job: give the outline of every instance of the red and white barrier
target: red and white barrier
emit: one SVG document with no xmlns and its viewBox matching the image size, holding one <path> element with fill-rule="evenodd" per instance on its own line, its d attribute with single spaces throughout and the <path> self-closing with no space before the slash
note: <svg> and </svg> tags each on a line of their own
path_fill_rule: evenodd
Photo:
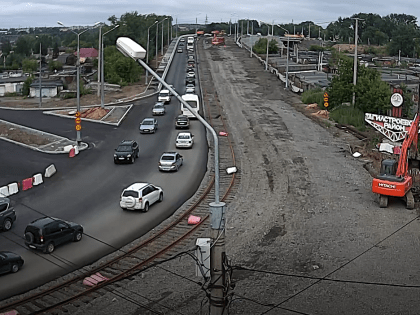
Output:
<svg viewBox="0 0 420 315">
<path fill-rule="evenodd" d="M 43 181 L 42 174 L 38 173 L 39 174 L 35 174 L 33 177 L 33 185 L 35 186 L 43 183 Z"/>
<path fill-rule="evenodd" d="M 9 195 L 9 191 L 8 186 L 2 186 L 4 187 L 0 187 L 0 197 L 8 197 Z"/>
<path fill-rule="evenodd" d="M 15 194 L 19 191 L 18 183 L 14 182 L 16 183 L 12 183 L 8 185 L 8 188 L 9 196 Z"/>
<path fill-rule="evenodd" d="M 56 173 L 56 169 L 54 165 L 55 164 L 52 164 L 46 168 L 44 177 L 48 178 L 52 176 L 52 175 Z"/>
<path fill-rule="evenodd" d="M 24 179 L 22 182 L 22 190 L 25 191 L 33 187 L 32 177 L 30 178 Z"/>
</svg>

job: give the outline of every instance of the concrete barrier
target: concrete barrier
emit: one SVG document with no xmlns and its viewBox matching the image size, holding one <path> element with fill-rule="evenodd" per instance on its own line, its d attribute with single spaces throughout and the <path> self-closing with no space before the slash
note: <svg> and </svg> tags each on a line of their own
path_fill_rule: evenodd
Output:
<svg viewBox="0 0 420 315">
<path fill-rule="evenodd" d="M 33 177 L 33 185 L 38 185 L 43 183 L 43 181 L 42 174 L 38 173 L 39 174 L 35 174 Z"/>
<path fill-rule="evenodd" d="M 8 189 L 9 195 L 11 195 L 16 194 L 19 190 L 18 183 L 14 182 L 16 183 L 12 183 L 8 185 Z"/>
<path fill-rule="evenodd" d="M 33 187 L 33 181 L 32 176 L 31 178 L 27 178 L 22 181 L 22 190 L 25 191 Z"/>
<path fill-rule="evenodd" d="M 9 195 L 9 191 L 8 186 L 2 186 L 4 187 L 0 187 L 0 197 L 8 197 Z"/>
<path fill-rule="evenodd" d="M 65 153 L 69 153 L 70 151 L 73 147 L 73 145 L 67 145 L 66 147 L 65 145 L 63 149 Z"/>
<path fill-rule="evenodd" d="M 56 169 L 54 165 L 55 164 L 52 164 L 46 168 L 44 177 L 48 178 L 52 176 L 52 175 L 56 173 Z M 10 189 L 9 187 L 9 191 L 10 193 Z"/>
</svg>

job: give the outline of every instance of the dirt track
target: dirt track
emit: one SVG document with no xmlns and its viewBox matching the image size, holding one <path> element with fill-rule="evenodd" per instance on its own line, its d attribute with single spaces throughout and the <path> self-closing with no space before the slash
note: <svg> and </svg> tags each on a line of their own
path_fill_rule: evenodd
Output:
<svg viewBox="0 0 420 315">
<path fill-rule="evenodd" d="M 417 265 L 419 260 L 419 229 L 416 211 L 406 211 L 403 203 L 396 201 L 387 209 L 380 209 L 370 189 L 371 177 L 362 167 L 362 162 L 352 157 L 348 148 L 348 139 L 334 129 L 326 129 L 301 113 L 303 107 L 295 95 L 285 91 L 280 83 L 255 60 L 229 41 L 226 47 L 200 49 L 200 69 L 210 69 L 213 80 L 203 84 L 214 84 L 230 126 L 229 132 L 234 138 L 239 171 L 242 179 L 235 200 L 228 204 L 227 216 L 226 247 L 235 286 L 230 299 L 229 314 L 414 314 L 420 307 L 417 288 L 407 288 L 390 285 L 395 284 L 417 285 L 420 281 Z M 164 314 L 208 314 L 208 303 L 205 293 L 200 286 L 201 279 L 195 276 L 195 266 L 191 258 L 187 257 L 161 265 L 132 278 L 121 291 L 125 297 L 144 304 L 163 305 Z M 146 314 L 144 308 L 112 294 L 107 294 L 72 314 Z M 338 282 L 320 280 L 324 278 L 333 279 Z"/>
</svg>

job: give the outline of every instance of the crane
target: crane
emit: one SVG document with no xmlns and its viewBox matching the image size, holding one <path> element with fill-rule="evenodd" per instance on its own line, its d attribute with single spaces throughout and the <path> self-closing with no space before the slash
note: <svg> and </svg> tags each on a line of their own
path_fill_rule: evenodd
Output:
<svg viewBox="0 0 420 315">
<path fill-rule="evenodd" d="M 379 203 L 381 208 L 387 207 L 389 196 L 404 198 L 406 202 L 407 209 L 414 209 L 414 197 L 411 189 L 413 185 L 413 178 L 408 172 L 408 160 L 409 150 L 412 150 L 411 154 L 417 156 L 417 149 L 419 125 L 419 114 L 417 113 L 408 131 L 408 133 L 402 144 L 401 153 L 398 162 L 393 159 L 384 159 L 381 164 L 380 174 L 372 180 L 372 192 L 379 194 Z"/>
</svg>

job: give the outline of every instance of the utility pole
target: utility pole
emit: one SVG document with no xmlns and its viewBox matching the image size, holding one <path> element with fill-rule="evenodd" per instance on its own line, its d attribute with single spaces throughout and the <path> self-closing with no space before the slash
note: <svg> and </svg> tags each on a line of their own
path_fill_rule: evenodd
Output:
<svg viewBox="0 0 420 315">
<path fill-rule="evenodd" d="M 351 18 L 354 19 L 356 21 L 355 26 L 355 44 L 354 61 L 353 84 L 355 88 L 357 81 L 357 56 L 358 50 L 357 52 L 358 36 L 358 21 L 364 19 L 355 18 Z M 355 91 L 353 91 L 352 104 L 354 107 L 355 105 Z"/>
<path fill-rule="evenodd" d="M 40 101 L 39 99 L 40 103 L 40 108 L 42 108 L 42 86 L 41 79 L 42 67 L 41 69 L 42 61 L 42 53 L 41 42 L 41 38 L 40 41 L 40 60 L 39 77 L 39 85 Z"/>
<path fill-rule="evenodd" d="M 101 37 L 102 24 L 99 28 L 99 41 L 98 45 L 99 51 L 98 66 L 98 70 L 97 72 L 98 76 L 98 80 L 97 97 L 101 96 L 100 95 L 100 87 L 99 87 L 101 80 L 101 49 L 102 45 L 101 46 L 102 35 Z"/>
<path fill-rule="evenodd" d="M 311 29 L 311 25 L 309 22 L 309 36 L 308 34 L 309 40 L 311 38 L 310 33 Z"/>
</svg>

